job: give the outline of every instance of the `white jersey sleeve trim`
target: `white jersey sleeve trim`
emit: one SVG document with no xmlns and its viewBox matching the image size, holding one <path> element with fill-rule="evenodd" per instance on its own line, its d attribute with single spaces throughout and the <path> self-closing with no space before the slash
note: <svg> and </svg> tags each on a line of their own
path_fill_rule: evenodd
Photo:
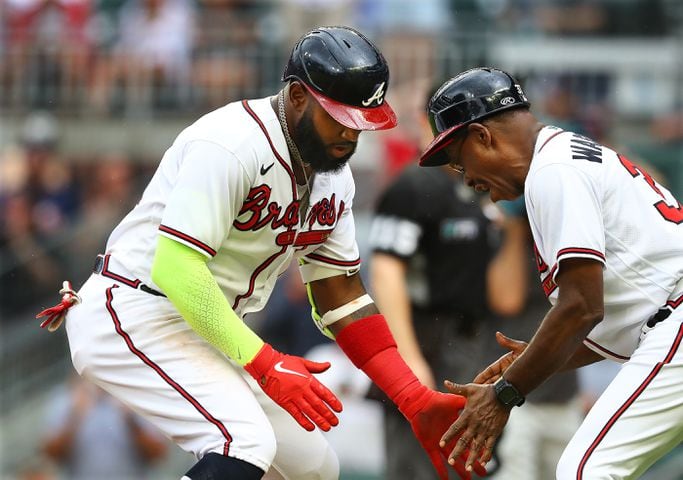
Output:
<svg viewBox="0 0 683 480">
<path fill-rule="evenodd" d="M 607 359 L 610 359 L 620 363 L 623 363 L 629 360 L 631 358 L 628 356 L 623 356 L 611 351 L 592 340 L 586 337 L 583 342 L 586 347 L 597 353 Z"/>
<path fill-rule="evenodd" d="M 333 268 L 327 265 L 308 262 L 303 261 L 299 267 L 301 276 L 304 283 L 307 283 L 328 278 L 335 276 L 344 275 L 350 276 L 356 274 L 360 270 L 360 266 L 354 268 L 348 269 Z"/>
<path fill-rule="evenodd" d="M 202 242 L 184 233 L 162 224 L 159 227 L 160 234 L 170 239 L 174 240 L 198 251 L 208 257 L 212 257 L 216 255 L 217 252 L 209 246 Z"/>
<path fill-rule="evenodd" d="M 304 283 L 309 283 L 313 281 L 344 274 L 348 276 L 354 275 L 360 270 L 361 262 L 360 257 L 352 261 L 346 261 L 330 258 L 316 253 L 312 253 L 305 256 L 303 262 L 300 266 L 300 272 Z"/>
<path fill-rule="evenodd" d="M 606 261 L 604 253 L 590 248 L 574 247 L 567 247 L 558 251 L 557 255 L 556 264 L 559 267 L 553 269 L 553 281 L 555 281 L 560 269 L 559 266 L 561 261 L 570 258 L 585 258 L 599 261 L 603 266 L 603 268 L 606 268 Z"/>
</svg>

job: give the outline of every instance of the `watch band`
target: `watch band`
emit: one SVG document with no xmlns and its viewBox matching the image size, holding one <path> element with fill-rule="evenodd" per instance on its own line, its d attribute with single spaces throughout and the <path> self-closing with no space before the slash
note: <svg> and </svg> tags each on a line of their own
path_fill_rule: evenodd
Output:
<svg viewBox="0 0 683 480">
<path fill-rule="evenodd" d="M 520 406 L 525 402 L 525 398 L 517 389 L 517 388 L 501 376 L 494 384 L 494 390 L 497 398 L 505 407 L 510 409 L 515 406 Z"/>
</svg>

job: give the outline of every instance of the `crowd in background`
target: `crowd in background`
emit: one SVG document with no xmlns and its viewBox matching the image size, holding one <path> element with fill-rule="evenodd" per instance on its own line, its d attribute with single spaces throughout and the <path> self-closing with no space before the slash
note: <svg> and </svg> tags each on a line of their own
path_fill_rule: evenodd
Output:
<svg viewBox="0 0 683 480">
<path fill-rule="evenodd" d="M 116 117 L 138 107 L 152 117 L 169 113 L 191 117 L 236 99 L 278 90 L 284 56 L 299 35 L 316 24 L 353 24 L 379 42 L 392 68 L 392 90 L 388 93 L 399 115 L 399 128 L 369 137 L 351 162 L 352 168 L 370 170 L 371 176 L 357 175 L 357 200 L 353 206 L 361 221 L 359 244 L 364 252 L 362 218 L 371 216 L 377 196 L 406 166 L 414 163 L 423 141 L 416 125 L 424 107 L 425 93 L 438 80 L 432 52 L 455 46 L 443 41 L 444 31 L 475 39 L 493 29 L 518 35 L 555 36 L 663 36 L 683 27 L 672 15 L 671 0 L 617 2 L 578 0 L 543 2 L 532 0 L 257 0 L 0 0 L 0 111 L 12 112 L 20 122 L 19 134 L 0 146 L 0 327 L 4 332 L 28 324 L 38 327 L 32 315 L 57 299 L 56 293 L 65 278 L 81 284 L 93 266 L 86 261 L 102 251 L 109 231 L 135 203 L 160 158 L 142 158 L 125 149 L 75 154 L 63 148 L 60 127 L 61 118 Z M 591 79 L 563 72 L 531 79 L 527 88 L 536 111 L 543 120 L 610 144 L 614 122 L 607 100 L 610 80 L 596 73 Z M 290 272 L 280 284 L 258 326 L 276 347 L 298 355 L 329 344 L 310 322 L 308 303 L 296 272 Z M 646 121 L 655 149 L 632 152 L 635 161 L 650 161 L 664 183 L 679 165 L 683 150 L 683 116 L 680 105 L 672 105 L 670 112 Z M 59 452 L 50 451 L 50 441 L 67 419 L 81 418 L 98 405 L 99 395 L 74 383 L 72 391 L 64 387 L 52 428 L 33 443 L 59 464 Z M 145 433 L 120 405 L 102 405 L 120 432 Z M 165 444 L 154 449 L 155 438 L 147 438 L 149 460 L 164 458 Z M 598 374 L 585 385 L 586 403 L 602 385 Z M 468 58 L 481 61 L 478 41 L 470 41 Z M 358 378 L 338 385 L 358 397 Z M 583 81 L 592 83 L 590 100 L 581 96 Z M 671 181 L 675 195 L 683 199 L 683 184 Z M 32 464 L 25 467 L 26 478 L 52 478 L 31 475 Z M 0 351 L 4 362 L 8 346 Z"/>
<path fill-rule="evenodd" d="M 277 84 L 281 60 L 297 37 L 310 26 L 325 24 L 353 24 L 376 39 L 382 39 L 383 49 L 393 68 L 393 78 L 400 83 L 406 77 L 429 74 L 431 52 L 445 46 L 444 39 L 456 34 L 464 41 L 473 34 L 477 38 L 470 47 L 475 57 L 483 46 L 480 38 L 490 32 L 537 36 L 664 36 L 674 31 L 679 10 L 671 0 L 630 0 L 626 2 L 571 0 L 544 3 L 533 0 L 323 0 L 5 0 L 0 3 L 0 107 L 23 112 L 27 107 L 56 109 L 86 115 L 115 115 L 124 111 L 147 108 L 158 111 L 199 110 L 220 105 L 227 99 Z M 411 61 L 395 61 L 407 52 L 412 52 Z"/>
</svg>

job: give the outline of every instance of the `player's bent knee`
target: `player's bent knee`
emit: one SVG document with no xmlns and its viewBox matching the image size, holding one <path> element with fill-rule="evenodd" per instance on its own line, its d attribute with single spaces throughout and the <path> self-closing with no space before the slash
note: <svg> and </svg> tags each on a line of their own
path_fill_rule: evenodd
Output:
<svg viewBox="0 0 683 480">
<path fill-rule="evenodd" d="M 225 456 L 212 452 L 207 454 L 186 473 L 182 480 L 228 480 L 232 479 L 249 480 L 259 480 L 264 476 L 264 471 L 254 465 L 242 460 Z"/>
<path fill-rule="evenodd" d="M 288 478 L 299 480 L 338 480 L 340 473 L 340 469 L 338 457 L 332 448 L 328 444 L 323 452 L 316 452 L 316 455 L 311 457 L 304 462 L 300 463 L 299 468 L 294 472 L 289 473 Z"/>
<path fill-rule="evenodd" d="M 312 472 L 313 475 L 306 478 L 325 480 L 338 480 L 340 473 L 340 467 L 338 457 L 330 445 L 327 445 L 324 455 L 321 455 L 321 463 L 318 468 L 318 470 Z"/>
</svg>

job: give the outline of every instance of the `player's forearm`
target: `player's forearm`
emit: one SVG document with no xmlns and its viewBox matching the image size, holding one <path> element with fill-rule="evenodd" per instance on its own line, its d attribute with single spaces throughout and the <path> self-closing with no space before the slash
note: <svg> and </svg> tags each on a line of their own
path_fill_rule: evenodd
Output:
<svg viewBox="0 0 683 480">
<path fill-rule="evenodd" d="M 193 330 L 222 352 L 243 366 L 254 358 L 264 343 L 233 311 L 207 266 L 205 257 L 200 253 L 173 240 L 160 235 L 151 272 L 154 283 L 159 286 Z"/>
<path fill-rule="evenodd" d="M 401 409 L 411 414 L 409 406 L 414 404 L 413 400 L 427 389 L 417 378 L 398 351 L 396 343 L 384 317 L 379 312 L 375 304 L 371 303 L 358 309 L 331 323 L 329 327 L 339 346 L 356 367 L 360 369 Z M 338 276 L 311 282 L 310 287 L 317 310 L 323 313 L 336 309 L 366 294 L 366 291 L 359 276 Z"/>
<path fill-rule="evenodd" d="M 576 369 L 605 359 L 606 358 L 582 344 L 577 349 L 572 356 L 563 366 L 560 371 L 567 371 Z"/>
</svg>

